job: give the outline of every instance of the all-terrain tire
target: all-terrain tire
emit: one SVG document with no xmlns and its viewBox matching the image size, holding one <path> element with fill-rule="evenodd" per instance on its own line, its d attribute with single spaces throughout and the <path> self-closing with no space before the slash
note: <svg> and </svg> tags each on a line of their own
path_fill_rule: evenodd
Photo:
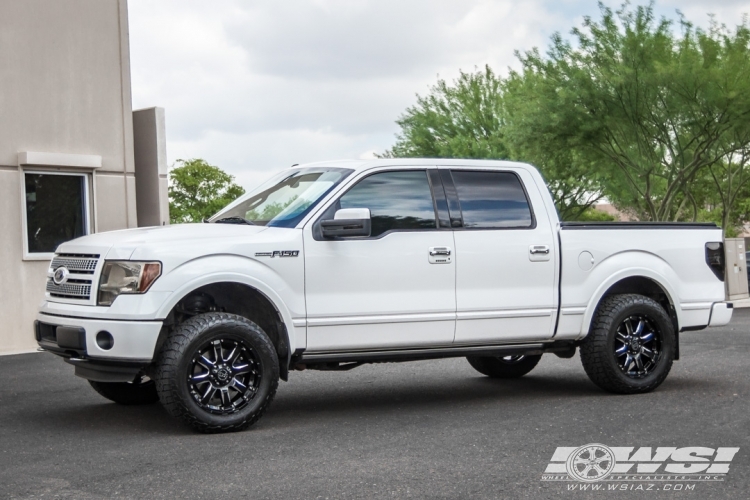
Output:
<svg viewBox="0 0 750 500">
<path fill-rule="evenodd" d="M 580 345 L 580 354 L 583 366 L 591 381 L 601 388 L 610 392 L 624 394 L 643 393 L 652 391 L 664 381 L 670 370 L 674 359 L 676 342 L 673 322 L 661 305 L 651 298 L 637 294 L 620 294 L 606 298 L 598 307 L 589 333 Z M 627 363 L 628 367 L 622 367 L 627 361 L 622 361 L 624 357 L 636 352 L 642 342 L 636 342 L 633 347 L 628 347 L 629 343 L 621 341 L 623 332 L 627 334 L 626 321 L 630 323 L 630 329 L 634 330 L 633 321 L 638 321 L 638 318 L 645 319 L 658 342 L 646 344 L 651 352 L 657 346 L 658 355 L 651 369 L 636 374 L 639 370 L 634 361 Z M 650 358 L 643 356 L 641 363 L 650 362 Z M 616 355 L 619 349 L 624 349 L 625 354 Z"/>
<path fill-rule="evenodd" d="M 474 357 L 476 356 L 467 357 L 468 362 L 479 372 L 489 377 L 505 379 L 521 377 L 528 373 L 537 365 L 541 358 L 541 355 L 525 355 L 521 356 L 491 357 Z"/>
<path fill-rule="evenodd" d="M 158 395 L 154 381 L 140 376 L 136 381 L 131 383 L 121 382 L 106 382 L 88 381 L 93 389 L 102 396 L 116 403 L 124 405 L 139 405 L 152 404 L 159 401 Z"/>
<path fill-rule="evenodd" d="M 160 401 L 169 414 L 182 420 L 198 432 L 209 433 L 241 431 L 253 424 L 263 415 L 275 396 L 279 379 L 279 360 L 275 349 L 267 334 L 255 323 L 243 317 L 229 313 L 211 312 L 192 317 L 176 327 L 166 340 L 159 355 L 155 372 L 155 381 Z M 246 366 L 251 366 L 252 372 L 245 368 L 245 376 L 252 377 L 252 385 L 245 377 L 243 385 L 254 389 L 240 398 L 239 391 L 233 389 L 226 398 L 237 398 L 225 405 L 223 395 L 211 396 L 206 403 L 203 391 L 210 392 L 215 383 L 219 384 L 218 374 L 212 373 L 212 361 L 217 367 L 224 366 L 225 381 L 234 373 L 232 365 L 235 361 L 223 360 L 232 356 L 228 352 L 227 344 L 239 346 L 244 352 Z M 194 380 L 205 375 L 196 371 L 202 370 L 200 363 L 207 365 L 206 371 L 214 381 L 195 384 Z M 221 365 L 217 354 L 212 360 L 210 353 L 202 357 L 201 352 L 207 352 L 218 343 L 222 361 Z"/>
</svg>

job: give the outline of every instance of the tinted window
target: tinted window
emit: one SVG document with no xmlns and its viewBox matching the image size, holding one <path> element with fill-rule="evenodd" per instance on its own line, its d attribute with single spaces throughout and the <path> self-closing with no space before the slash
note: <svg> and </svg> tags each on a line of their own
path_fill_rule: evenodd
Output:
<svg viewBox="0 0 750 500">
<path fill-rule="evenodd" d="M 436 229 L 436 223 L 433 202 L 427 176 L 425 171 L 402 171 L 400 172 L 386 172 L 372 175 L 362 180 L 340 199 L 340 208 L 369 208 L 371 212 L 372 236 L 378 236 L 389 230 L 398 229 Z"/>
<path fill-rule="evenodd" d="M 85 235 L 85 182 L 83 176 L 72 175 L 37 174 L 25 173 L 25 195 L 28 253 L 41 253 L 54 252 L 58 245 L 66 241 Z"/>
<path fill-rule="evenodd" d="M 459 199 L 465 228 L 489 228 L 530 227 L 532 223 L 532 216 L 528 201 L 519 179 L 515 174 L 503 172 L 452 171 L 452 175 Z"/>
</svg>

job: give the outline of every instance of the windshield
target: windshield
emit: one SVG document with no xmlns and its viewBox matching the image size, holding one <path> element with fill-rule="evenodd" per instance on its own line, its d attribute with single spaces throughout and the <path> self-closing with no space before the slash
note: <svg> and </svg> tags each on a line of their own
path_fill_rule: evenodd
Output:
<svg viewBox="0 0 750 500">
<path fill-rule="evenodd" d="M 278 174 L 254 190 L 244 195 L 211 218 L 210 222 L 241 220 L 257 225 L 276 227 L 293 227 L 330 191 L 353 171 L 349 169 L 318 167 L 287 171 Z"/>
</svg>

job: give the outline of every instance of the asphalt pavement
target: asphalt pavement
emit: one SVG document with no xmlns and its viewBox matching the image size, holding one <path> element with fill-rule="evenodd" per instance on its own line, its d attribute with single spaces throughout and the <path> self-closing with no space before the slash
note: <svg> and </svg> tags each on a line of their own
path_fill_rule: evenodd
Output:
<svg viewBox="0 0 750 500">
<path fill-rule="evenodd" d="M 611 395 L 595 387 L 585 375 L 578 356 L 568 360 L 545 354 L 538 367 L 523 379 L 504 381 L 482 377 L 463 359 L 368 365 L 346 372 L 293 372 L 288 383 L 282 382 L 275 401 L 262 419 L 247 432 L 219 435 L 197 435 L 166 414 L 159 405 L 123 408 L 100 397 L 61 360 L 46 352 L 0 357 L 0 498 L 345 498 L 750 498 L 750 309 L 738 310 L 728 327 L 681 334 L 682 356 L 663 385 L 651 394 L 632 396 Z M 541 480 L 556 447 L 574 447 L 596 442 L 612 447 L 739 447 L 726 476 L 717 481 L 648 481 L 615 483 L 617 491 L 579 491 L 583 483 Z"/>
</svg>

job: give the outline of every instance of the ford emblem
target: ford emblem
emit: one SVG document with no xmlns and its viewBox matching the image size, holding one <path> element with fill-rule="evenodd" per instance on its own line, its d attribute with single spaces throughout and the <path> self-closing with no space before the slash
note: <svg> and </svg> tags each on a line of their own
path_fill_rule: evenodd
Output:
<svg viewBox="0 0 750 500">
<path fill-rule="evenodd" d="M 56 285 L 61 285 L 65 283 L 68 279 L 70 273 L 66 267 L 60 267 L 55 270 L 53 277 L 53 280 Z"/>
</svg>

